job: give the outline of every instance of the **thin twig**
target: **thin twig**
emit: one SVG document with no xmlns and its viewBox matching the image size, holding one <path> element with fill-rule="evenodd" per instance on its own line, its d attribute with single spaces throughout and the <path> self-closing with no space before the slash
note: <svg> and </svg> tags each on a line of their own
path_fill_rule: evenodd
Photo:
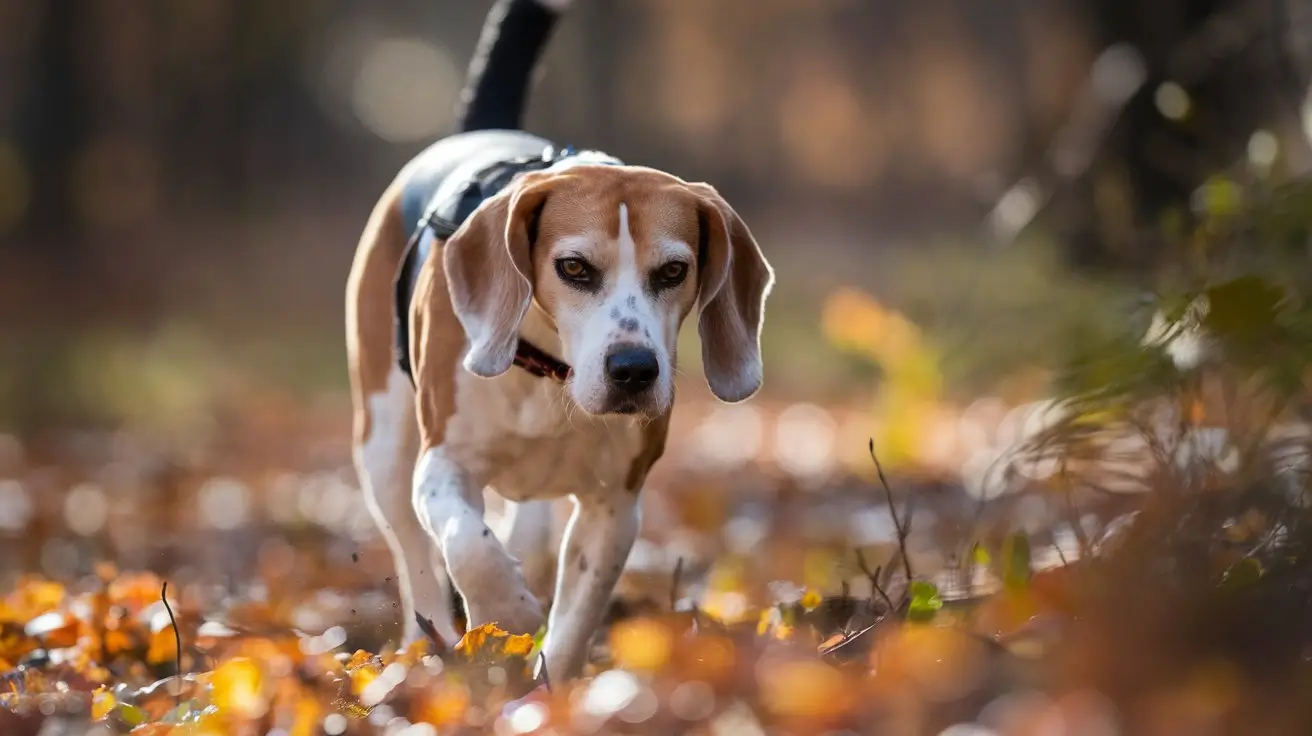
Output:
<svg viewBox="0 0 1312 736">
<path fill-rule="evenodd" d="M 870 581 L 875 592 L 879 594 L 887 606 L 887 610 L 891 615 L 896 609 L 892 602 L 890 597 L 880 583 L 879 577 L 882 567 L 877 567 L 871 571 L 863 554 L 860 549 L 855 550 L 859 566 L 861 570 L 867 577 Z"/>
<path fill-rule="evenodd" d="M 1063 492 L 1063 496 L 1069 510 L 1071 528 L 1079 547 L 1081 559 L 1087 559 L 1092 553 L 1092 545 L 1083 527 L 1082 517 L 1078 505 L 1075 500 L 1071 481 L 1066 469 L 1065 461 L 1060 462 L 1060 468 L 1057 474 L 1057 478 Z M 1065 565 L 1065 559 L 1063 555 L 1063 562 Z"/>
<path fill-rule="evenodd" d="M 874 629 L 882 622 L 883 618 L 846 637 L 841 641 L 829 648 L 819 652 L 820 655 L 828 655 L 848 645 Z"/>
<path fill-rule="evenodd" d="M 552 687 L 548 671 L 544 652 L 540 651 L 539 654 L 539 668 L 541 679 L 549 694 L 552 694 Z"/>
<path fill-rule="evenodd" d="M 913 576 L 906 544 L 909 533 L 909 527 L 904 525 L 898 516 L 891 489 L 875 450 L 873 438 L 870 438 L 868 447 L 870 455 L 875 465 L 879 479 L 884 489 L 889 512 L 896 531 L 898 547 L 907 586 L 911 584 Z"/>
<path fill-rule="evenodd" d="M 684 559 L 681 555 L 677 561 L 673 572 L 671 584 L 670 597 L 670 605 L 671 611 L 676 610 L 684 563 Z"/>
<path fill-rule="evenodd" d="M 434 654 L 442 655 L 449 651 L 449 647 L 437 631 L 431 619 L 424 616 L 417 611 L 415 613 L 416 622 L 421 630 L 432 642 L 436 646 Z"/>
<path fill-rule="evenodd" d="M 168 581 L 163 581 L 160 597 L 167 612 L 174 631 L 175 645 L 175 662 L 176 670 L 175 677 L 177 678 L 178 686 L 175 690 L 175 695 L 178 705 L 181 706 L 182 687 L 181 689 L 182 666 L 182 653 L 180 632 L 176 619 L 167 599 L 167 593 Z"/>
</svg>

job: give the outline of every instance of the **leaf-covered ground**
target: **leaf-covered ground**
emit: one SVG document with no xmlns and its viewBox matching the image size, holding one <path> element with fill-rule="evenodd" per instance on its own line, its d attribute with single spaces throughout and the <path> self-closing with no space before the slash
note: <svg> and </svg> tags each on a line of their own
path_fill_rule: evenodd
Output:
<svg viewBox="0 0 1312 736">
<path fill-rule="evenodd" d="M 306 469 L 293 472 L 276 463 L 266 437 L 304 429 L 275 423 L 209 442 L 209 450 L 188 456 L 120 436 L 27 446 L 23 462 L 6 467 L 29 494 L 22 531 L 0 537 L 9 582 L 0 602 L 0 734 L 316 734 L 551 733 L 846 734 L 1291 734 L 1312 732 L 1312 575 L 1308 574 L 1303 512 L 1256 490 L 1216 492 L 1206 504 L 1161 492 L 1141 502 L 1137 521 L 1083 559 L 1051 529 L 1060 512 L 1040 520 L 1030 535 L 988 530 L 991 511 L 942 481 L 894 473 L 887 488 L 872 474 L 832 473 L 821 483 L 782 473 L 718 472 L 676 461 L 653 495 L 660 499 L 584 677 L 570 682 L 532 679 L 538 641 L 483 627 L 458 642 L 426 641 L 400 652 L 391 644 L 397 616 L 386 552 L 368 532 L 354 529 L 352 506 L 329 515 L 322 507 L 355 495 L 333 441 L 291 452 Z M 997 501 L 997 514 L 1015 520 L 1036 508 L 1067 509 L 1069 495 L 1049 493 Z"/>
</svg>

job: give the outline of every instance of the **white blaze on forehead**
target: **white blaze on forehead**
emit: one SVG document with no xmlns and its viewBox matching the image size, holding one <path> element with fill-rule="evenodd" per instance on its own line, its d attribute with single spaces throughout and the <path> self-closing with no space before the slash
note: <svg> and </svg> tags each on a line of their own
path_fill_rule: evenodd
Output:
<svg viewBox="0 0 1312 736">
<path fill-rule="evenodd" d="M 618 271 L 621 283 L 632 277 L 636 269 L 636 245 L 629 226 L 629 215 L 626 203 L 621 202 L 619 206 L 618 258 Z"/>
</svg>

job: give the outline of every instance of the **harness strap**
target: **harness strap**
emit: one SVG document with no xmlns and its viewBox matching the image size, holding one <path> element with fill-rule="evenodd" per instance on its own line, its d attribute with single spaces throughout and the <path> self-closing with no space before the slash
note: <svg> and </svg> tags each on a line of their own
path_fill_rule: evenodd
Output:
<svg viewBox="0 0 1312 736">
<path fill-rule="evenodd" d="M 560 159 L 575 154 L 571 146 L 559 150 L 549 147 L 541 156 L 497 163 L 478 173 L 473 182 L 481 195 L 479 201 L 504 187 L 516 176 L 522 173 L 546 168 Z M 520 336 L 512 364 L 535 376 L 549 378 L 564 384 L 572 374 L 572 367 Z M 406 272 L 424 234 L 430 231 L 435 240 L 446 241 L 461 225 L 437 214 L 440 203 L 435 203 L 426 211 L 406 244 L 402 261 L 400 279 L 408 278 Z M 414 385 L 415 380 L 409 358 L 408 333 L 406 322 L 409 304 L 398 304 L 397 316 L 398 338 L 398 363 Z M 419 263 L 413 265 L 417 270 Z"/>
</svg>

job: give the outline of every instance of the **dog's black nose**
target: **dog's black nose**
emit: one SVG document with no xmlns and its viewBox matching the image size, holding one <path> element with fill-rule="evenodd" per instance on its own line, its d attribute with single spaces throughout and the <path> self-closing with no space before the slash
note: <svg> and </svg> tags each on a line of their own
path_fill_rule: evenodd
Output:
<svg viewBox="0 0 1312 736">
<path fill-rule="evenodd" d="M 605 367 L 608 379 L 615 388 L 630 394 L 635 394 L 650 388 L 659 374 L 659 365 L 656 354 L 650 349 L 634 346 L 619 346 L 611 349 L 606 358 Z"/>
</svg>

